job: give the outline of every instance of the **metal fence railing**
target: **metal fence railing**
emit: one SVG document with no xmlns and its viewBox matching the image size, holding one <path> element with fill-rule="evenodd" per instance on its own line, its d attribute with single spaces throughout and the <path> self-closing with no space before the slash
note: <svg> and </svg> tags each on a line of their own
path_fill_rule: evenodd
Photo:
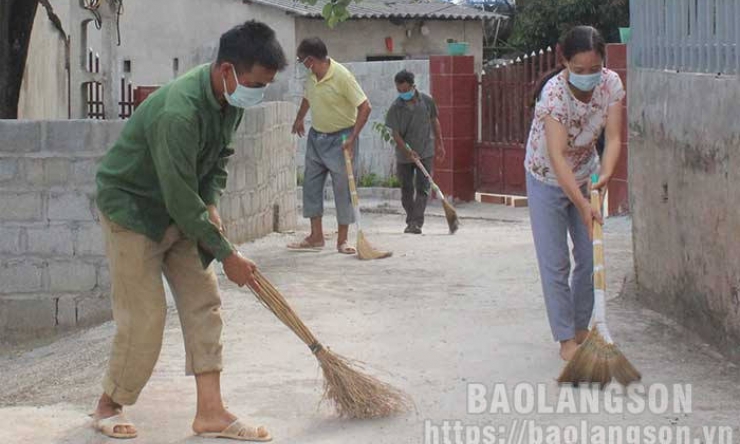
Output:
<svg viewBox="0 0 740 444">
<path fill-rule="evenodd" d="M 120 100 L 118 103 L 120 107 L 119 116 L 120 119 L 126 119 L 132 116 L 135 104 L 134 99 L 133 86 L 131 81 L 127 82 L 126 78 L 122 76 L 120 82 Z"/>
<path fill-rule="evenodd" d="M 105 119 L 104 87 L 103 82 L 91 81 L 85 83 L 86 93 L 87 117 L 91 119 Z M 87 68 L 88 72 L 97 74 L 100 73 L 100 57 L 98 53 L 94 53 L 92 48 L 88 49 Z"/>
<path fill-rule="evenodd" d="M 630 58 L 633 65 L 638 67 L 731 75 L 740 75 L 740 0 L 630 0 L 631 25 Z"/>
</svg>

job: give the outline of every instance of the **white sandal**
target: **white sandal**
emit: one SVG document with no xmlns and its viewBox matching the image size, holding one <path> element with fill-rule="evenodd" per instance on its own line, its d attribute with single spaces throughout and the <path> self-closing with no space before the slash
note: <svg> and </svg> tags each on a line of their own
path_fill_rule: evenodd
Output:
<svg viewBox="0 0 740 444">
<path fill-rule="evenodd" d="M 125 414 L 121 413 L 107 418 L 97 419 L 94 422 L 94 428 L 106 436 L 119 439 L 129 439 L 137 437 L 137 432 L 129 433 L 114 432 L 116 427 L 136 427 L 123 415 Z"/>
<path fill-rule="evenodd" d="M 259 429 L 265 427 L 259 426 L 260 427 L 246 426 L 237 419 L 225 429 L 221 432 L 210 432 L 197 434 L 197 436 L 208 438 L 223 438 L 241 441 L 247 441 L 264 442 L 271 441 L 272 437 L 269 433 L 263 437 L 259 437 Z"/>
</svg>

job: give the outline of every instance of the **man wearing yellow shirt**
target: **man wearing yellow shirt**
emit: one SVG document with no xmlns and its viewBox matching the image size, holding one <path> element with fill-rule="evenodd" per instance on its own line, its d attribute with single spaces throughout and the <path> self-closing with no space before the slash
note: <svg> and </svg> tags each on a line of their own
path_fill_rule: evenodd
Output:
<svg viewBox="0 0 740 444">
<path fill-rule="evenodd" d="M 301 137 L 305 134 L 304 120 L 309 108 L 312 113 L 312 126 L 308 133 L 303 190 L 303 216 L 311 219 L 311 233 L 302 241 L 287 246 L 292 249 L 303 249 L 316 250 L 324 247 L 324 238 L 322 222 L 323 210 L 323 191 L 327 175 L 331 173 L 336 208 L 338 227 L 337 251 L 341 253 L 352 254 L 357 252 L 348 244 L 348 227 L 354 220 L 343 150 L 348 150 L 353 156 L 357 155 L 359 134 L 370 116 L 371 106 L 365 94 L 352 74 L 342 65 L 329 57 L 325 44 L 318 38 L 308 38 L 301 42 L 297 50 L 297 62 L 308 70 L 303 99 L 291 132 Z"/>
</svg>

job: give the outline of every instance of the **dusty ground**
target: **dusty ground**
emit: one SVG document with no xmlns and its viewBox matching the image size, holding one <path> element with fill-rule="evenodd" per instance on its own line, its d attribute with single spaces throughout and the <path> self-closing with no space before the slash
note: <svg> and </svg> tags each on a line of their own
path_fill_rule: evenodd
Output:
<svg viewBox="0 0 740 444">
<path fill-rule="evenodd" d="M 244 254 L 255 259 L 321 341 L 340 353 L 369 363 L 371 372 L 412 394 L 417 410 L 403 417 L 363 422 L 334 419 L 325 407 L 318 409 L 321 381 L 316 362 L 306 347 L 247 292 L 223 280 L 225 367 L 223 375 L 224 394 L 230 409 L 247 420 L 267 424 L 278 443 L 394 443 L 445 442 L 442 436 L 436 442 L 429 426 L 456 419 L 468 425 L 503 427 L 496 443 L 536 443 L 535 437 L 507 440 L 508 430 L 526 425 L 557 426 L 579 425 L 582 419 L 598 425 L 691 427 L 692 436 L 699 438 L 702 426 L 730 426 L 739 443 L 740 389 L 738 368 L 670 321 L 639 306 L 628 297 L 617 296 L 632 265 L 630 219 L 609 219 L 606 229 L 610 327 L 622 350 L 644 374 L 645 388 L 655 384 L 691 384 L 691 412 L 597 413 L 593 414 L 547 413 L 474 414 L 467 412 L 467 383 L 505 383 L 510 391 L 518 383 L 542 383 L 551 402 L 561 394 L 554 381 L 562 367 L 547 324 L 526 210 L 474 204 L 459 207 L 463 225 L 456 236 L 447 236 L 444 218 L 430 216 L 423 236 L 402 235 L 402 218 L 394 207 L 364 215 L 367 237 L 378 247 L 395 251 L 392 259 L 364 262 L 335 253 L 331 247 L 320 253 L 288 253 L 283 246 L 299 234 L 275 234 L 241 247 Z M 91 431 L 89 416 L 96 400 L 114 326 L 110 323 L 62 337 L 50 344 L 3 351 L 0 357 L 0 443 L 87 443 L 110 442 Z M 205 443 L 209 441 L 192 436 L 190 425 L 194 412 L 194 381 L 184 375 L 184 352 L 176 314 L 171 308 L 162 354 L 151 382 L 128 414 L 141 431 L 137 443 Z M 453 434 L 450 442 L 485 442 L 481 438 L 456 441 Z M 429 212 L 442 214 L 438 206 Z"/>
</svg>

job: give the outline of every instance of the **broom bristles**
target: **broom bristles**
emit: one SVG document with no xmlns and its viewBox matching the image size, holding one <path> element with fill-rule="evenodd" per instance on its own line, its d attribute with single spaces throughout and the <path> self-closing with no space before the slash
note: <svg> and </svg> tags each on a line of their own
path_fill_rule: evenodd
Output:
<svg viewBox="0 0 740 444">
<path fill-rule="evenodd" d="M 327 349 L 322 348 L 315 354 L 321 366 L 324 376 L 324 390 L 322 401 L 327 401 L 332 404 L 339 417 L 359 419 L 379 418 L 408 412 L 413 404 L 409 396 L 392 386 L 354 368 L 356 361 L 352 361 Z"/>
<path fill-rule="evenodd" d="M 634 382 L 637 382 L 641 380 L 641 374 L 622 353 L 617 350 L 618 354 L 613 361 L 611 366 L 614 377 L 620 384 L 626 386 Z"/>
<path fill-rule="evenodd" d="M 574 356 L 566 365 L 557 380 L 561 384 L 570 384 L 577 386 L 582 383 L 599 384 L 602 389 L 615 378 L 622 385 L 626 386 L 641 379 L 641 375 L 627 359 L 615 344 L 606 342 L 595 326 L 591 330 L 586 340 L 578 348 Z"/>
<path fill-rule="evenodd" d="M 458 217 L 456 211 L 452 205 L 443 198 L 442 203 L 444 210 L 450 233 L 453 234 L 458 230 L 459 226 L 459 222 Z"/>
<path fill-rule="evenodd" d="M 272 283 L 257 270 L 254 275 L 260 287 L 258 291 L 250 287 L 258 300 L 297 335 L 312 351 L 318 360 L 324 376 L 324 393 L 322 399 L 330 401 L 340 417 L 357 418 L 377 418 L 408 411 L 412 403 L 409 396 L 388 384 L 361 372 L 353 367 L 354 362 L 323 347 Z"/>
<path fill-rule="evenodd" d="M 365 260 L 369 260 L 386 258 L 392 256 L 392 251 L 384 251 L 375 249 L 367 240 L 364 235 L 363 231 L 358 231 L 357 236 L 357 250 L 359 258 Z"/>
</svg>

